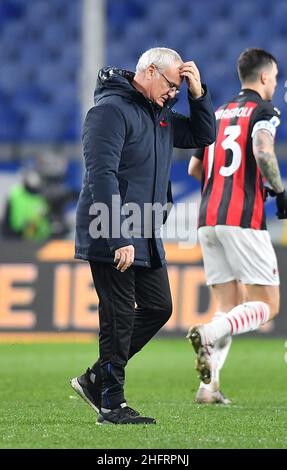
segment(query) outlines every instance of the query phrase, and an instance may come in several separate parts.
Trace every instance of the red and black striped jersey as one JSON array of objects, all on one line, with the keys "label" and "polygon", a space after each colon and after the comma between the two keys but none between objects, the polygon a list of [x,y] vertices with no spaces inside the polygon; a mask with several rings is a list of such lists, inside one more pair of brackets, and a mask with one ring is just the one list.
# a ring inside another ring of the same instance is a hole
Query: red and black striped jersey
[{"label": "red and black striped jersey", "polygon": [[280,122],[279,118],[280,112],[268,101],[263,100],[257,92],[245,88],[234,98],[216,111],[217,135],[215,143],[204,149],[196,151],[193,155],[203,160],[202,196],[199,215],[199,226],[229,225],[257,229],[266,229],[264,206],[264,188],[262,178],[252,150],[252,131],[258,128],[266,128],[275,134],[275,129]]}]

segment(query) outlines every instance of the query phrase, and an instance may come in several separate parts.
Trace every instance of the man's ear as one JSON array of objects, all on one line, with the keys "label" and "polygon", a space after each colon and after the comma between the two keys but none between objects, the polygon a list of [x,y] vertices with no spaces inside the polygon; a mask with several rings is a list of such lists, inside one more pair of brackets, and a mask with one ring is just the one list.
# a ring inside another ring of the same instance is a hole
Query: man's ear
[{"label": "man's ear", "polygon": [[261,82],[264,86],[265,85],[268,79],[268,73],[267,71],[263,71],[262,73],[261,71],[260,78]]},{"label": "man's ear", "polygon": [[149,80],[151,80],[153,76],[154,77],[156,70],[154,65],[152,64],[148,66],[146,70],[146,78]]}]

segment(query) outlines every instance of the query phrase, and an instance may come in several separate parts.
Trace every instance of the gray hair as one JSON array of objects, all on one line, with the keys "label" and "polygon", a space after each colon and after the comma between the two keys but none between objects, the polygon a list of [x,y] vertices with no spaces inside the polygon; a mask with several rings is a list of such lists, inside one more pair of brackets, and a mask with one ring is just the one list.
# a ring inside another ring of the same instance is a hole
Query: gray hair
[{"label": "gray hair", "polygon": [[168,48],[162,47],[158,47],[156,48],[152,48],[144,52],[140,57],[137,64],[136,68],[136,72],[140,72],[146,70],[153,63],[159,71],[163,71],[170,66],[175,62],[183,62],[179,54],[174,50]]}]

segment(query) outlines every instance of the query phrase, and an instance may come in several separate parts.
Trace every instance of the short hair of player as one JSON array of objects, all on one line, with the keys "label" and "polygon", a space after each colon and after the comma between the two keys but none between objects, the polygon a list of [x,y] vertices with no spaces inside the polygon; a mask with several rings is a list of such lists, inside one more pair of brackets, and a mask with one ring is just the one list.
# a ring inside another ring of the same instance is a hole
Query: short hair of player
[{"label": "short hair of player", "polygon": [[241,83],[248,82],[253,83],[257,81],[261,72],[262,72],[264,68],[271,67],[274,62],[277,66],[277,61],[273,55],[266,51],[262,49],[258,48],[248,48],[241,53],[237,61],[237,69],[238,73]]}]

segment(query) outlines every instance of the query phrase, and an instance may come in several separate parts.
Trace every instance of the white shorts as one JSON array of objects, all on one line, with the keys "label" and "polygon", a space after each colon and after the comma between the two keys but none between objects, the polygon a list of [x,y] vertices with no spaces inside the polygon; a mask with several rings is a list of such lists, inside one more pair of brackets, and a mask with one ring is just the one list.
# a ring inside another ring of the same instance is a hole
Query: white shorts
[{"label": "white shorts", "polygon": [[280,285],[276,254],[272,245],[269,233],[265,230],[261,230],[247,229],[235,226],[230,226],[218,225],[199,227],[198,234],[203,257],[207,285],[212,285],[224,283],[234,280],[240,281],[244,284],[271,285]]}]

